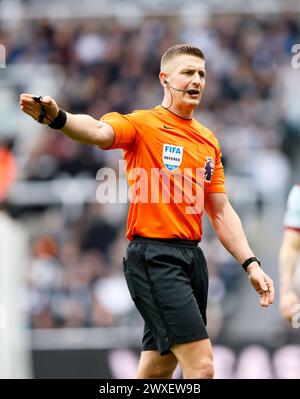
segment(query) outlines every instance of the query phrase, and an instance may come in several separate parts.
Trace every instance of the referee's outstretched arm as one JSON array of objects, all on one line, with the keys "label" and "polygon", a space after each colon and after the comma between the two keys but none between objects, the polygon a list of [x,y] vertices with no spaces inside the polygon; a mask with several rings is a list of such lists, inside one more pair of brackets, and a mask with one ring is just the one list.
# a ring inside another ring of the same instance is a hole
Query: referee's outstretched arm
[{"label": "referee's outstretched arm", "polygon": [[[272,279],[261,269],[259,260],[255,257],[249,245],[239,217],[232,207],[225,193],[208,193],[205,199],[205,209],[219,239],[222,244],[235,258],[241,265],[246,265],[245,269],[249,275],[250,282],[259,295],[260,299],[260,305],[263,307],[267,307],[274,302],[274,287]],[[246,263],[247,259],[250,261]]]},{"label": "referee's outstretched arm", "polygon": [[24,93],[20,95],[20,106],[22,111],[30,116],[37,121],[44,124],[61,131],[65,135],[70,138],[81,143],[86,144],[97,145],[104,149],[108,148],[114,143],[114,130],[109,124],[100,121],[88,115],[68,113],[60,109],[54,99],[48,96],[42,97],[37,97],[32,94]]}]

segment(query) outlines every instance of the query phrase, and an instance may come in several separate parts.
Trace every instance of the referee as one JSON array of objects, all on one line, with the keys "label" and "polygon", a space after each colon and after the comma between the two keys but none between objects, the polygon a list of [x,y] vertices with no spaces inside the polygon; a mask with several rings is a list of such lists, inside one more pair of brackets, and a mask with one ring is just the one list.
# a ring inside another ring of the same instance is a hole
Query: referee
[{"label": "referee", "polygon": [[[274,302],[273,282],[263,271],[258,260],[250,249],[239,218],[229,203],[224,186],[224,172],[221,160],[221,152],[218,141],[212,132],[193,118],[193,111],[199,104],[205,88],[205,57],[201,50],[187,44],[171,46],[162,57],[159,78],[165,92],[162,103],[152,109],[138,111],[125,115],[114,112],[104,115],[100,121],[86,115],[76,115],[64,112],[51,97],[35,97],[31,94],[20,94],[20,108],[36,120],[60,131],[68,137],[81,143],[97,145],[104,150],[122,148],[126,166],[126,171],[132,195],[128,214],[127,237],[130,241],[123,263],[125,276],[132,299],[145,322],[142,351],[137,374],[137,378],[171,378],[178,361],[182,368],[184,378],[213,378],[213,356],[211,344],[206,329],[206,315],[208,280],[206,260],[198,244],[202,234],[202,215],[204,208],[221,243],[235,258],[249,275],[249,279],[260,298],[260,306],[266,307]],[[139,179],[134,178],[139,173]]]}]

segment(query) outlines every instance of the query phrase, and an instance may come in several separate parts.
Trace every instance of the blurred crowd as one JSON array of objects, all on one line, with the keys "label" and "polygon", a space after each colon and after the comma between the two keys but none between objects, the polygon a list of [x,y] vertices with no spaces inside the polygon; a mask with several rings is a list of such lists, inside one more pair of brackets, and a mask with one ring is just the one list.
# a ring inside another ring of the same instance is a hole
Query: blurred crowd
[{"label": "blurred crowd", "polygon": [[[0,25],[0,41],[7,48],[7,65],[46,64],[59,66],[57,79],[63,82],[57,98],[60,107],[74,113],[87,113],[97,118],[108,112],[128,113],[135,109],[150,108],[162,102],[162,91],[158,79],[161,54],[174,43],[189,43],[200,47],[206,55],[207,82],[203,101],[195,116],[199,121],[213,130],[220,141],[230,194],[239,210],[251,199],[257,212],[274,199],[283,198],[299,151],[300,126],[299,113],[294,111],[298,104],[293,92],[294,72],[291,65],[293,43],[300,43],[300,16],[288,14],[259,16],[243,15],[213,15],[205,19],[197,16],[191,20],[177,17],[146,17],[138,21],[122,21],[113,18],[80,20],[24,20]],[[87,203],[79,211],[73,203],[68,207],[27,204],[14,211],[30,233],[31,255],[26,276],[28,285],[26,303],[31,316],[30,325],[35,328],[109,326],[142,322],[135,313],[122,274],[122,259],[127,243],[124,238],[126,223],[127,204],[103,206],[99,203]],[[42,127],[39,137],[22,172],[25,181],[51,181],[58,178],[95,177],[99,169],[105,166],[116,168],[121,155],[120,151],[102,152],[98,149],[76,143],[55,132]],[[207,257],[210,275],[210,304],[212,333],[218,335],[227,312],[226,299],[232,297],[242,272],[232,258],[221,248],[207,225],[202,246]],[[29,81],[15,87],[15,95],[31,90]],[[230,181],[236,182],[231,189]]]}]

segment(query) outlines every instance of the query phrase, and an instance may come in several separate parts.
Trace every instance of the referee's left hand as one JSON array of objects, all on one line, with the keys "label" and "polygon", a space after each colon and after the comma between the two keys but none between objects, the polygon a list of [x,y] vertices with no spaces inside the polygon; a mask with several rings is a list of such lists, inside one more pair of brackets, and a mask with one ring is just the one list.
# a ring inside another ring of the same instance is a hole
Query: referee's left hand
[{"label": "referee's left hand", "polygon": [[252,285],[257,292],[260,298],[260,305],[263,307],[267,307],[273,303],[274,299],[274,295],[275,293],[273,281],[261,268],[258,264],[257,267],[253,268],[249,271],[249,279]]}]

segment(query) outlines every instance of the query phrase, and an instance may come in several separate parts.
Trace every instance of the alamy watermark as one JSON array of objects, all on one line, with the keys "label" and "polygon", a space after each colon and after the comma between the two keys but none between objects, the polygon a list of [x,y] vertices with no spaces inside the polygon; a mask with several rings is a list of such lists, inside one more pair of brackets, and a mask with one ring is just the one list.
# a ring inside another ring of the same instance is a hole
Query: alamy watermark
[{"label": "alamy watermark", "polygon": [[6,50],[4,45],[0,43],[0,69],[2,68],[6,68]]},{"label": "alamy watermark", "polygon": [[129,184],[126,188],[122,187],[122,181],[118,176],[114,169],[106,167],[99,170],[95,179],[100,182],[96,192],[96,197],[98,202],[103,204],[108,203],[127,203],[128,201],[135,204],[139,203],[146,204],[182,204],[186,214],[202,214],[204,206],[204,181],[208,181],[207,178],[211,178],[212,173],[208,176],[204,168],[185,168],[181,169],[177,168],[171,171],[166,168],[151,168],[147,169],[138,167],[127,170],[127,161],[119,161],[119,168],[118,173],[120,178],[125,168]]},{"label": "alamy watermark", "polygon": [[293,313],[292,322],[292,327],[296,329],[300,327],[300,304],[294,304],[292,307],[292,315]]},{"label": "alamy watermark", "polygon": [[291,50],[294,55],[292,58],[291,63],[293,68],[297,69],[300,68],[300,43],[293,45],[292,50]]}]

